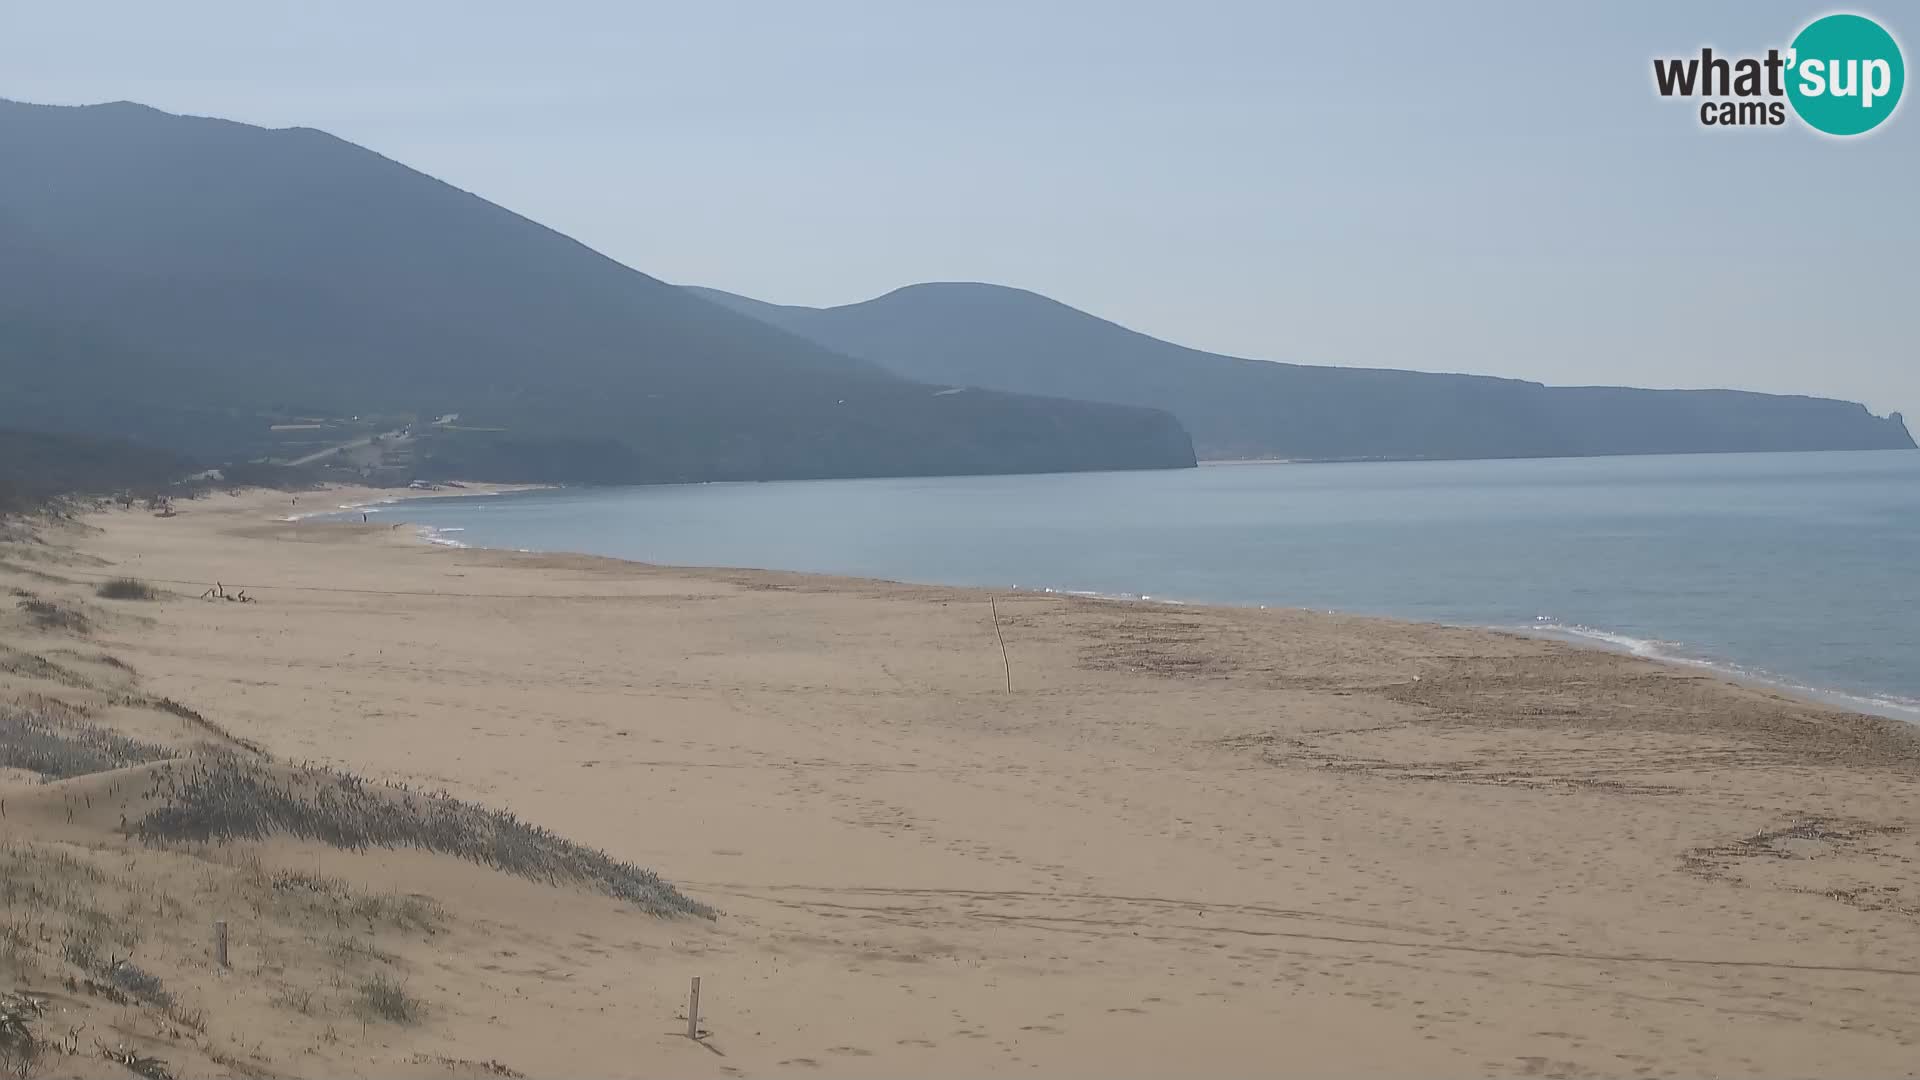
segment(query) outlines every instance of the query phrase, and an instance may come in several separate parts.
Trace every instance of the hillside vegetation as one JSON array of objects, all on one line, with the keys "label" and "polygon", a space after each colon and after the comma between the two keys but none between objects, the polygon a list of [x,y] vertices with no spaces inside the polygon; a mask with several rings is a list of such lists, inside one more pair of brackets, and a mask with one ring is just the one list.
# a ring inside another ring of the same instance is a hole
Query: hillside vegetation
[{"label": "hillside vegetation", "polygon": [[143,496],[164,490],[193,470],[192,462],[179,455],[122,441],[0,429],[0,514],[30,509],[54,497],[71,493],[104,494],[126,491]]},{"label": "hillside vegetation", "polygon": [[[61,108],[0,101],[0,424],[127,438],[216,461],[275,453],[279,431],[378,415],[395,427],[419,425],[434,444],[415,451],[422,472],[484,470],[493,478],[625,482],[1190,466],[1193,459],[1187,433],[1164,411],[992,393],[948,394],[735,313],[613,261],[554,231],[358,146],[312,129],[271,130],[219,120],[177,116],[129,103]],[[459,415],[459,426],[424,427],[444,415]]]}]

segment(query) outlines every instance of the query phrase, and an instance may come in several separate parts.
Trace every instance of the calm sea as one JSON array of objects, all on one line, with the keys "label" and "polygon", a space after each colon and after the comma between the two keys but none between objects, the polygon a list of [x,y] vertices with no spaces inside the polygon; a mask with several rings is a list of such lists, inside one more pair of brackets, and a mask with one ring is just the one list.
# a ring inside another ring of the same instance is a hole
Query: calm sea
[{"label": "calm sea", "polygon": [[1408,463],[1212,465],[1186,471],[726,484],[571,490],[404,502],[376,509],[422,526],[431,538],[475,546],[594,553],[667,564],[776,568],[933,583],[1049,589],[1171,601],[1293,606],[1526,630],[1576,638],[1843,696],[1853,706],[1920,721],[1920,451]]}]

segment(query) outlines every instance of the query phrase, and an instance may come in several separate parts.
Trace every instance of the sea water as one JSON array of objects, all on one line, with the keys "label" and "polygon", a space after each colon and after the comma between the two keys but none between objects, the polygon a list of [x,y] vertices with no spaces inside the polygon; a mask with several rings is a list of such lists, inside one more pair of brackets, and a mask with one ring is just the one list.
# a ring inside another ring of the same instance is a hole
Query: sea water
[{"label": "sea water", "polygon": [[1830,694],[1851,706],[1920,721],[1920,451],[1316,464],[1222,464],[1178,471],[712,484],[538,491],[499,496],[404,501],[375,511],[415,523],[441,542],[526,550],[583,552],[668,564],[786,569],[929,583],[1044,589],[1165,601],[1301,607],[1512,629],[1585,640]]}]

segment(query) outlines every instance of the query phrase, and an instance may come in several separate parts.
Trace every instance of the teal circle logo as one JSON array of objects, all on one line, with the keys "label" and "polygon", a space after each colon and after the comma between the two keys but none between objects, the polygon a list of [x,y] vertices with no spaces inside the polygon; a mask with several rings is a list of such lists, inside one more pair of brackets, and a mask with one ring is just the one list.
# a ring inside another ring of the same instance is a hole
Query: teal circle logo
[{"label": "teal circle logo", "polygon": [[1884,122],[1896,109],[1904,87],[1904,62],[1899,46],[1891,34],[1873,20],[1856,14],[1834,14],[1817,19],[1800,31],[1791,44],[1787,95],[1796,114],[1812,128],[1833,136],[1851,136],[1866,133]]}]

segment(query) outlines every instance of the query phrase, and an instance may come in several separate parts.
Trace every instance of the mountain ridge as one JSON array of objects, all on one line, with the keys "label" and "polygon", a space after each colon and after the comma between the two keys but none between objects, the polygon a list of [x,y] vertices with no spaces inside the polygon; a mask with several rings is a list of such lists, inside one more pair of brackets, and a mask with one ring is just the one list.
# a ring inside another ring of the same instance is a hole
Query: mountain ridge
[{"label": "mountain ridge", "polygon": [[430,471],[494,470],[494,478],[643,482],[1191,466],[1191,440],[1165,412],[993,392],[951,396],[689,294],[548,227],[368,149],[309,127],[266,129],[223,119],[183,117],[140,105],[40,106],[0,101],[0,141],[9,163],[0,173],[0,289],[0,424],[135,438],[208,458],[272,452],[274,420],[303,415],[467,415],[466,433],[436,432],[421,467]]},{"label": "mountain ridge", "polygon": [[1114,403],[1158,402],[1182,420],[1203,459],[1279,458],[1318,460],[1512,457],[1915,447],[1899,413],[1877,418],[1861,404],[1807,395],[1780,395],[1728,389],[1677,390],[1598,386],[1560,386],[1488,375],[1306,365],[1209,353],[1153,337],[1028,290],[979,282],[922,282],[851,304],[822,308],[772,304],[716,289],[686,285],[698,295],[907,376],[931,382],[1073,396]]}]

